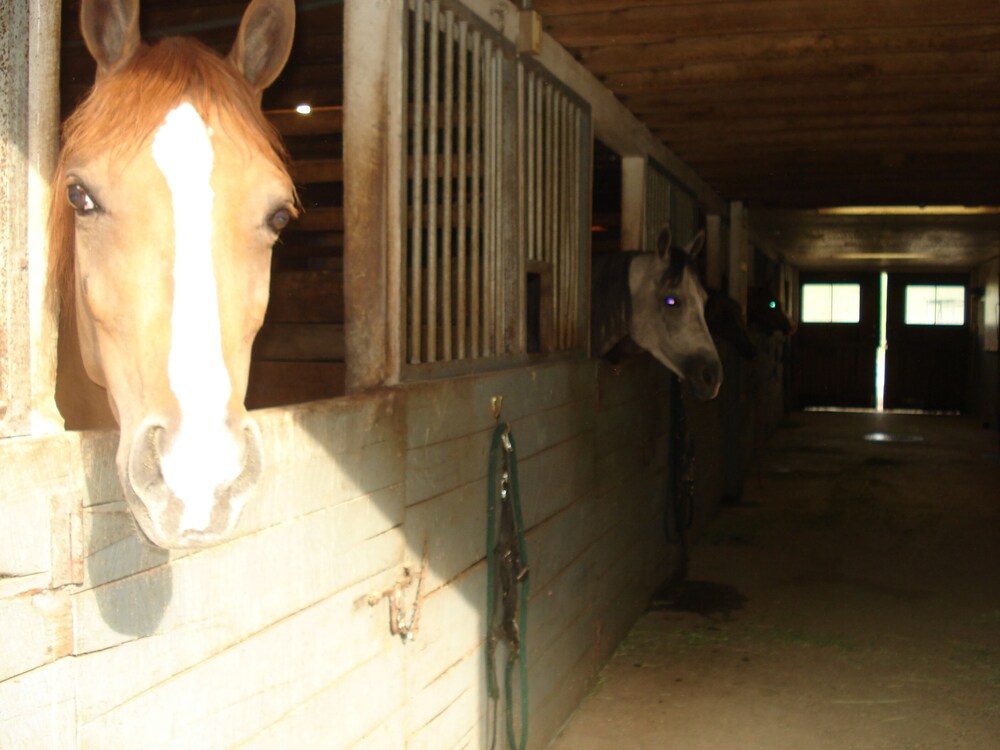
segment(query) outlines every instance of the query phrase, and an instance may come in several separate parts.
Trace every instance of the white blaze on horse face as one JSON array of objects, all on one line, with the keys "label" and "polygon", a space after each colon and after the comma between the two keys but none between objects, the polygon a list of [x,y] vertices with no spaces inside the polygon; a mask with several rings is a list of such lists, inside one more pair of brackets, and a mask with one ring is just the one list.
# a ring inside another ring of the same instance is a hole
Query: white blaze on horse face
[{"label": "white blaze on horse face", "polygon": [[210,184],[214,158],[210,130],[192,105],[184,102],[169,113],[153,139],[152,154],[170,189],[173,209],[174,238],[173,301],[171,317],[171,342],[168,358],[168,380],[179,406],[179,426],[160,463],[164,481],[183,505],[180,530],[203,529],[209,525],[217,487],[230,483],[241,472],[242,450],[225,425],[231,384],[223,357],[219,305],[212,253],[212,221],[214,193]]}]

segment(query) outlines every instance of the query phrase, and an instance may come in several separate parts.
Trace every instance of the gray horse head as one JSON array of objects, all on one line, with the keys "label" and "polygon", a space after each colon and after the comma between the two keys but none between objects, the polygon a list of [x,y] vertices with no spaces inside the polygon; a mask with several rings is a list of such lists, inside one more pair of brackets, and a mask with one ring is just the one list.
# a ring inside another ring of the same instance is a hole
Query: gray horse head
[{"label": "gray horse head", "polygon": [[708,400],[717,396],[723,377],[722,366],[704,316],[706,293],[693,269],[693,260],[703,247],[704,236],[701,232],[684,248],[672,246],[669,230],[660,233],[656,252],[642,253],[614,253],[595,259],[592,276],[592,342],[595,353],[603,357],[626,335],[688,383],[697,399]]}]

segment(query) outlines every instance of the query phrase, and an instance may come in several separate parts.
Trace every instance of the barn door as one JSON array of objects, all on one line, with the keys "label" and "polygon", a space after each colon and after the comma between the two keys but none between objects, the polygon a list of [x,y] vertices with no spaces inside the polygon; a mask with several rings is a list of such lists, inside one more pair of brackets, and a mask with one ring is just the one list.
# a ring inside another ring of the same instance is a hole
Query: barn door
[{"label": "barn door", "polygon": [[792,386],[797,406],[875,407],[875,373],[879,326],[878,277],[875,273],[829,274],[803,272],[800,277],[800,316],[798,330],[792,341]]},{"label": "barn door", "polygon": [[887,308],[887,335],[885,397],[885,408],[909,408],[931,410],[964,410],[967,406],[968,379],[971,345],[965,275],[891,274],[889,278]]}]

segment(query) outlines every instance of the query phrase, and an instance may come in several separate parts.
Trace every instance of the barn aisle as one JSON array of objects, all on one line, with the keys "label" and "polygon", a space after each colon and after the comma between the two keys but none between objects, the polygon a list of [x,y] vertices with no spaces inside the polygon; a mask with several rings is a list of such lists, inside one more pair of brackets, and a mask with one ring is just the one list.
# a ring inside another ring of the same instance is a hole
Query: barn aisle
[{"label": "barn aisle", "polygon": [[[643,749],[698,750],[901,750],[907,748],[1000,748],[1000,454],[995,434],[962,417],[810,413],[790,416],[769,443],[761,460],[762,486],[752,477],[741,506],[725,508],[693,547],[690,579],[683,589],[654,602],[615,655],[594,690],[551,746],[551,750]],[[882,440],[864,440],[870,433],[881,433]]]}]

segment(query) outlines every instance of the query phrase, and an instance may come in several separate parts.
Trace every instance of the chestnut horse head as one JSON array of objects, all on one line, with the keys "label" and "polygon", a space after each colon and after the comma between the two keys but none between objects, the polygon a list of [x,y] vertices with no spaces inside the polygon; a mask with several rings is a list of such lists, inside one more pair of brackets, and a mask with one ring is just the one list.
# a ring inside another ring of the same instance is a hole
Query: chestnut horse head
[{"label": "chestnut horse head", "polygon": [[[167,38],[150,47],[139,41],[137,0],[82,0],[81,23],[85,43],[97,63],[97,78],[91,93],[67,121],[55,183],[51,223],[54,282],[61,284],[66,321],[74,318],[83,370],[102,389],[120,430],[117,467],[127,503],[144,538],[164,548],[203,547],[229,538],[261,472],[263,457],[259,430],[244,408],[252,342],[261,325],[268,299],[271,249],[279,233],[295,213],[296,199],[278,136],[260,111],[261,92],[278,76],[288,57],[294,28],[294,0],[253,0],[247,8],[230,55],[223,58],[191,39]],[[73,400],[60,373],[60,405]],[[74,426],[73,408],[62,407],[69,428]]]}]

